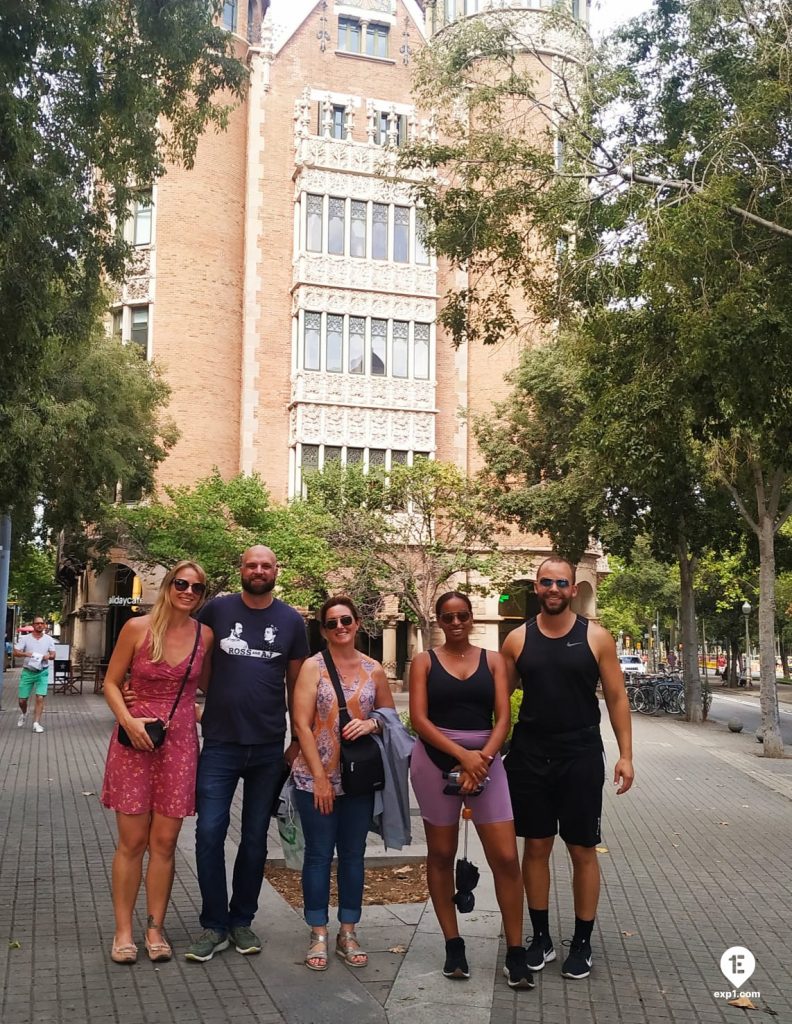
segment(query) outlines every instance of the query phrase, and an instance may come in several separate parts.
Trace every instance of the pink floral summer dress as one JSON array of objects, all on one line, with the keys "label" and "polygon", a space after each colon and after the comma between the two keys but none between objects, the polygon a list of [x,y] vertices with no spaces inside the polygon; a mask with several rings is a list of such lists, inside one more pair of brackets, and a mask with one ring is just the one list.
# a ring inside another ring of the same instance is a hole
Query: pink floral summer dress
[{"label": "pink floral summer dress", "polygon": [[[195,813],[195,786],[199,746],[195,716],[194,701],[204,655],[204,644],[200,638],[191,670],[162,746],[152,751],[141,751],[123,746],[117,741],[117,726],[113,729],[106,764],[101,800],[104,806],[126,814],[141,814],[153,811],[168,817],[181,818]],[[149,658],[150,636],[150,632],[132,660],[130,680],[138,699],[132,709],[133,716],[167,719],[188,665],[189,655],[178,665],[172,666],[165,661],[153,663]]]}]

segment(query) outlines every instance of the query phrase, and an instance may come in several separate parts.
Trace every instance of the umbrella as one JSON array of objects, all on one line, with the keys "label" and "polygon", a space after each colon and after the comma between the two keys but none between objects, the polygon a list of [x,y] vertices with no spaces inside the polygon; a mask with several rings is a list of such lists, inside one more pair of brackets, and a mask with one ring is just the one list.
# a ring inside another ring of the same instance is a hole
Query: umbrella
[{"label": "umbrella", "polygon": [[478,868],[467,859],[468,845],[468,833],[469,821],[472,815],[469,808],[463,807],[462,816],[465,823],[464,828],[464,857],[457,859],[455,870],[455,882],[457,891],[454,896],[453,901],[460,913],[469,913],[474,909],[475,901],[473,890],[478,883],[480,875]]}]

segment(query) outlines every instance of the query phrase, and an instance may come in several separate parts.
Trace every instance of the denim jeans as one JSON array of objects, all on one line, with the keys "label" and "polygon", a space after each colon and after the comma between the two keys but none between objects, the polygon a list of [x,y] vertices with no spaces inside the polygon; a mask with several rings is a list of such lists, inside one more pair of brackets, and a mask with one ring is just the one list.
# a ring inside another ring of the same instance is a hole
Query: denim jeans
[{"label": "denim jeans", "polygon": [[364,879],[364,858],[367,836],[373,816],[374,794],[335,797],[332,814],[324,815],[315,808],[313,793],[299,790],[294,795],[300,816],[305,840],[305,851],[302,878],[305,922],[312,926],[327,926],[330,888],[330,877],[334,850],[337,850],[338,920],[344,924],[355,924],[360,920]]},{"label": "denim jeans", "polygon": [[[267,835],[272,804],[281,781],[284,764],[282,744],[245,745],[205,741],[199,760],[196,796],[197,815],[196,830],[196,855],[198,878],[202,898],[201,927],[223,932],[232,927],[250,925],[256,913],[267,853]],[[229,907],[225,865],[225,841],[230,819],[231,804],[240,778],[243,782],[241,837],[234,866],[231,902]]]}]

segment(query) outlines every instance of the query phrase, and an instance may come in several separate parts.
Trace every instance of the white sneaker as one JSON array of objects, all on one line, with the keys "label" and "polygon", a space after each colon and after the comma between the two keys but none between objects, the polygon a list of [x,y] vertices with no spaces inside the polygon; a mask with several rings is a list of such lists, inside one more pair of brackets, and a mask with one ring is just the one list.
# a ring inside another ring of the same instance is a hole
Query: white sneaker
[{"label": "white sneaker", "polygon": [[20,713],[18,717],[17,724],[18,728],[24,727],[26,723],[26,713]]},{"label": "white sneaker", "polygon": [[33,731],[36,733],[43,733],[44,731],[43,726],[38,722],[33,722]]}]

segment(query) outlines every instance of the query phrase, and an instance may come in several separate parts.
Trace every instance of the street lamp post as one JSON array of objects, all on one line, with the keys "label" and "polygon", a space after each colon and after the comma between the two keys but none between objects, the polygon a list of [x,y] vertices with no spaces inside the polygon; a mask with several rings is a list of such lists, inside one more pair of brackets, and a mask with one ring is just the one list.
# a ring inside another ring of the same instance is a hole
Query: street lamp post
[{"label": "street lamp post", "polygon": [[741,609],[745,619],[745,647],[746,651],[745,655],[746,669],[746,686],[751,685],[751,657],[750,646],[749,619],[752,609],[751,604],[746,600],[743,604]]},{"label": "street lamp post", "polygon": [[653,636],[653,670],[656,674],[659,668],[658,649],[658,632],[657,625],[653,623],[651,629]]}]

